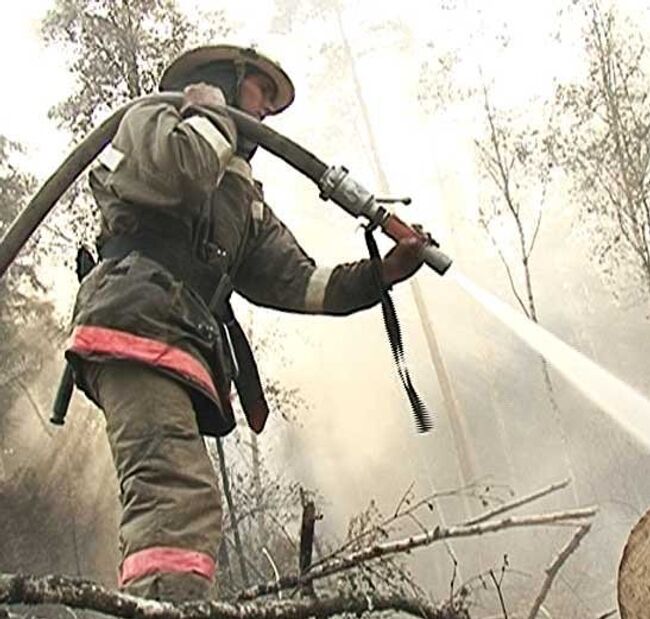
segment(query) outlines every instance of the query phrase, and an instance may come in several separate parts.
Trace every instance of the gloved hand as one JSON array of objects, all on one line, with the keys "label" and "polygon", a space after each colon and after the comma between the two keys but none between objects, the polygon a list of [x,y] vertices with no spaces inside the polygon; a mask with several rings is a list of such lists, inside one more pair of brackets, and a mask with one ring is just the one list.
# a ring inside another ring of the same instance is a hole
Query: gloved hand
[{"label": "gloved hand", "polygon": [[192,106],[217,107],[226,105],[225,97],[221,89],[215,86],[214,86],[202,82],[188,85],[183,91],[183,103],[181,109],[181,114],[184,109]]},{"label": "gloved hand", "polygon": [[189,84],[183,91],[183,101],[180,111],[181,116],[186,117],[190,116],[197,112],[203,115],[207,115],[227,139],[235,150],[237,143],[237,130],[234,122],[226,113],[219,109],[227,105],[223,91],[218,87],[202,82],[194,84]]},{"label": "gloved hand", "polygon": [[421,267],[424,257],[424,250],[429,242],[425,236],[411,237],[399,241],[387,254],[382,261],[382,277],[384,285],[391,286],[405,280],[412,276]]}]

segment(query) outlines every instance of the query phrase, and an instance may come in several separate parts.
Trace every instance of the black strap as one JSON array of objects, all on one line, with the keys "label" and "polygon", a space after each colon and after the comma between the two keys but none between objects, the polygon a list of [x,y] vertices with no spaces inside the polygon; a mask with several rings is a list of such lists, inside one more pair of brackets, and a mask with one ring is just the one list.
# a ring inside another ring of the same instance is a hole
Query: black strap
[{"label": "black strap", "polygon": [[258,433],[263,429],[269,413],[269,408],[265,396],[256,361],[248,339],[244,331],[234,315],[230,302],[227,298],[223,303],[220,319],[227,330],[232,346],[232,351],[236,361],[237,367],[233,377],[242,408],[251,428]]},{"label": "black strap", "polygon": [[374,265],[378,285],[381,290],[381,305],[384,322],[395,364],[401,381],[410,403],[418,432],[425,433],[433,428],[433,423],[431,419],[431,415],[416,390],[412,382],[405,358],[404,348],[401,334],[401,330],[394,305],[387,288],[382,283],[381,260],[376,242],[373,236],[374,227],[368,226],[365,230],[365,238],[370,257]]}]

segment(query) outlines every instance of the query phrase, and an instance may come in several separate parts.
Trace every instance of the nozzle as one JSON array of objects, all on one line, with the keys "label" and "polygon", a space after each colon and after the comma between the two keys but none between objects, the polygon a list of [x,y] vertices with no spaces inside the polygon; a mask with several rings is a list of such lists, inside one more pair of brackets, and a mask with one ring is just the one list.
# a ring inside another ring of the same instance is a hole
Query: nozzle
[{"label": "nozzle", "polygon": [[437,247],[433,245],[430,245],[425,248],[424,258],[424,262],[441,276],[445,274],[452,264],[453,260]]}]

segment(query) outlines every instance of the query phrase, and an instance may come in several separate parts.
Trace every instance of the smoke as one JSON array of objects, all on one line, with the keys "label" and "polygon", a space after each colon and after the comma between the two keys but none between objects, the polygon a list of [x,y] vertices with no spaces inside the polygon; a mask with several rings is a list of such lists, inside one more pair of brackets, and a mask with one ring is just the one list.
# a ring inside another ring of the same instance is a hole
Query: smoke
[{"label": "smoke", "polygon": [[[565,568],[549,603],[555,617],[592,616],[613,607],[617,563],[628,531],[648,505],[647,454],[558,374],[551,373],[560,407],[562,429],[551,412],[538,356],[447,280],[424,272],[418,276],[459,409],[469,427],[469,448],[477,463],[475,480],[503,501],[566,477],[567,453],[575,464],[575,488],[581,504],[598,503],[602,508],[594,529]],[[418,496],[462,486],[455,438],[409,289],[403,284],[394,290],[415,383],[436,417],[436,428],[429,436],[418,436],[398,381],[378,308],[344,319],[282,315],[279,321],[256,309],[255,324],[274,323],[288,364],[267,355],[261,362],[262,372],[298,389],[308,404],[292,423],[273,417],[262,440],[273,444],[273,466],[325,496],[317,532],[341,538],[350,517],[374,501],[389,514],[412,483]],[[545,73],[561,62],[539,63],[540,43],[526,47],[526,32],[539,29],[539,19],[526,21],[523,7],[508,23],[523,33],[497,51],[500,58],[510,53],[509,63],[496,63],[494,26],[507,9],[504,2],[472,21],[454,20],[453,10],[440,8],[431,19],[416,19],[422,7],[402,3],[384,9],[374,4],[372,16],[356,5],[343,11],[378,149],[394,192],[413,196],[415,205],[399,212],[405,219],[424,223],[467,276],[502,300],[515,305],[503,267],[475,221],[480,191],[473,141],[479,122],[466,102],[439,110],[434,117],[423,113],[418,61],[434,62],[447,43],[446,31],[463,43],[464,68],[478,61],[491,66],[504,101],[523,100],[522,83],[541,88]],[[111,584],[115,564],[116,488],[99,416],[77,396],[66,427],[47,436],[24,394],[8,414],[15,428],[3,438],[2,524],[8,532],[2,558],[5,569],[80,572]],[[551,196],[555,208],[545,217],[532,264],[542,324],[642,393],[650,393],[646,351],[650,345],[645,307],[619,308],[588,262],[588,242],[571,234],[576,222],[561,190]],[[331,163],[345,163],[359,180],[374,190],[378,183],[341,40],[327,4],[327,23],[295,24],[291,37],[266,30],[261,16],[252,26],[259,48],[286,49],[283,65],[295,73],[299,96],[293,109],[271,123]],[[267,200],[322,265],[365,257],[364,243],[354,221],[318,200],[314,187],[262,152],[255,159],[256,174],[266,183]],[[536,592],[542,573],[569,533],[534,530],[454,543],[451,548],[459,563],[458,583],[489,567],[499,569],[506,554],[511,568],[505,580],[509,605]],[[413,560],[423,582],[440,596],[447,595],[454,568],[450,549],[442,547],[417,552]],[[440,502],[423,524],[454,523],[485,508],[479,500],[454,497]],[[47,411],[60,367],[54,363],[39,376],[36,401]],[[565,491],[527,508],[527,513],[573,506],[571,492]],[[400,27],[382,31],[383,49],[373,45],[376,28],[398,19]],[[538,3],[535,10],[548,18],[554,6]],[[488,590],[485,604],[495,604],[494,591]],[[470,35],[483,32],[478,49]],[[242,1],[238,9],[245,13],[253,5]]]},{"label": "smoke", "polygon": [[[117,563],[117,485],[103,428],[103,417],[78,395],[74,399],[64,427],[55,427],[47,422],[62,367],[60,362],[48,361],[35,378],[27,385],[3,419],[8,430],[3,436],[3,452],[4,476],[1,482],[0,523],[5,541],[0,552],[0,561],[5,572],[28,572],[38,574],[58,573],[92,578],[108,585],[115,585],[115,571]],[[51,350],[50,359],[62,359],[60,353]],[[26,348],[25,353],[37,356],[34,346]],[[44,345],[39,342],[41,353]]]}]

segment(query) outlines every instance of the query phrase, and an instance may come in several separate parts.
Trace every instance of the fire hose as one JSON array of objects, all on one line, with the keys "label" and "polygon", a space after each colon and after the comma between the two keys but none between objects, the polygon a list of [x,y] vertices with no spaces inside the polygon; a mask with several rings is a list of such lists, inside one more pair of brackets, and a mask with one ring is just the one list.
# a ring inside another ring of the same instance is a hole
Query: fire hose
[{"label": "fire hose", "polygon": [[[451,260],[428,235],[406,223],[385,208],[379,199],[352,178],[345,167],[327,165],[303,147],[247,114],[231,107],[224,107],[226,111],[236,124],[238,131],[312,180],[318,186],[322,200],[331,200],[356,218],[365,218],[369,229],[379,228],[395,242],[412,237],[425,238],[429,241],[424,249],[424,263],[442,276],[451,265]],[[171,104],[180,109],[183,96],[179,93],[165,93],[142,97],[123,105],[79,143],[52,175],[48,178],[28,204],[15,219],[0,241],[0,278],[4,274],[19,252],[62,195],[112,139],[122,118],[128,109],[138,103],[151,100]],[[392,317],[386,322],[394,358],[406,389],[420,430],[426,430],[429,423],[419,417],[418,408],[422,408],[418,397],[414,402],[404,378],[403,356],[399,326],[391,338],[390,327],[393,322]]]}]

